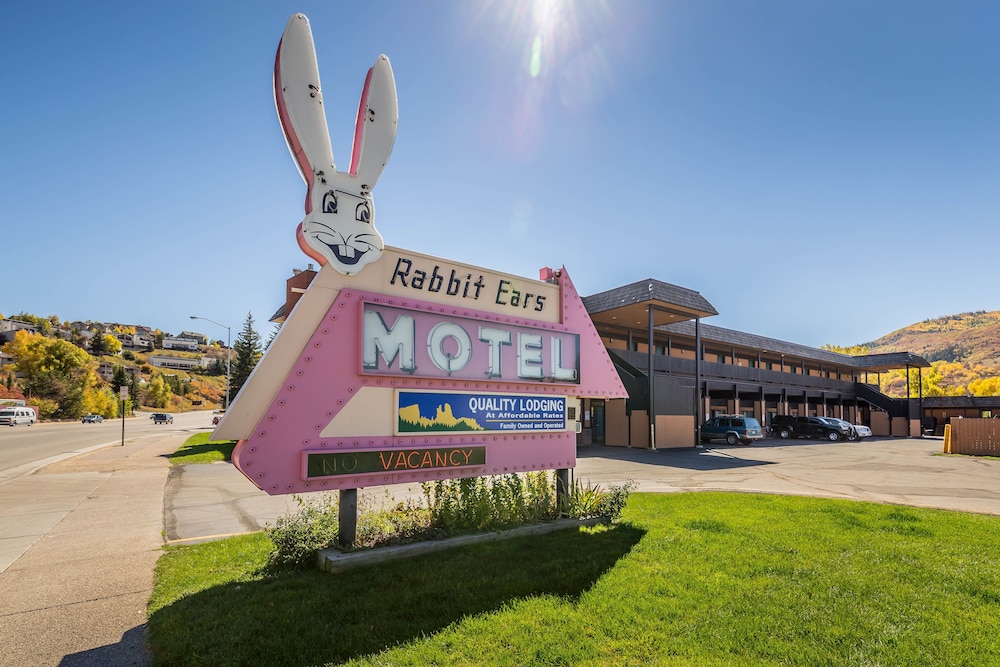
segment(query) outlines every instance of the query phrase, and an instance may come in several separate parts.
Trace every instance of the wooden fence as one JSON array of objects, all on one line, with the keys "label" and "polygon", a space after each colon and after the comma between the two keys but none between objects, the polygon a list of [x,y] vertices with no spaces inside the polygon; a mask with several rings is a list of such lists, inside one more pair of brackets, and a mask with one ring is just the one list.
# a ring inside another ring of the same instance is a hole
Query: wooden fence
[{"label": "wooden fence", "polygon": [[1000,456],[1000,419],[972,418],[965,418],[961,419],[952,419],[950,426],[950,442],[946,436],[946,452],[950,443],[950,453],[974,455]]}]

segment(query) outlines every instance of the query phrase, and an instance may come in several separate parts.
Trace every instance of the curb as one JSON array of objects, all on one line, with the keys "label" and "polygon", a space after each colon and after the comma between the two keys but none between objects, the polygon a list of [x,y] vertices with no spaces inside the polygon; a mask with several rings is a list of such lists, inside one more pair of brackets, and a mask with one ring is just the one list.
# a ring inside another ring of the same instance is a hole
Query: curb
[{"label": "curb", "polygon": [[525,536],[548,534],[555,531],[610,523],[606,517],[592,517],[584,519],[562,519],[550,522],[525,526],[503,531],[466,535],[439,540],[426,541],[391,547],[379,548],[347,553],[334,549],[322,549],[317,552],[317,566],[323,571],[336,574],[360,567],[393,561],[462,546]]}]

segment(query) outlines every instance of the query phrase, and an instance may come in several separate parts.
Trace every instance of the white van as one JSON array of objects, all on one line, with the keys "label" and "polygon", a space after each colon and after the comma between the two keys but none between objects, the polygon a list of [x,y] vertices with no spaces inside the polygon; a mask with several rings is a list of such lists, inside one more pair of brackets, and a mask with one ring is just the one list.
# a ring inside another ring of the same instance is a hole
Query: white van
[{"label": "white van", "polygon": [[30,425],[35,423],[37,419],[35,409],[26,407],[7,406],[0,408],[0,425],[15,426],[22,424]]}]

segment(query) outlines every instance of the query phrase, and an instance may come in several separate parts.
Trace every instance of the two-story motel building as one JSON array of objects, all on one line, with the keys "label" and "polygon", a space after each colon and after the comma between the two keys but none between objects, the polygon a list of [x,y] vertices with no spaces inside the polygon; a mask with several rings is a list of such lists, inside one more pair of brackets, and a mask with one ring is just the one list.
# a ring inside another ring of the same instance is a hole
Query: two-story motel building
[{"label": "two-story motel building", "polygon": [[740,414],[757,418],[765,426],[775,414],[836,417],[871,426],[874,435],[920,436],[921,397],[892,399],[878,392],[877,375],[892,369],[919,370],[931,366],[924,358],[908,353],[850,356],[702,323],[702,319],[718,313],[699,292],[649,278],[582,299],[628,390],[629,400],[585,401],[582,439],[586,442],[648,448],[653,433],[655,448],[696,446],[699,441],[698,427],[705,418],[720,414]]}]

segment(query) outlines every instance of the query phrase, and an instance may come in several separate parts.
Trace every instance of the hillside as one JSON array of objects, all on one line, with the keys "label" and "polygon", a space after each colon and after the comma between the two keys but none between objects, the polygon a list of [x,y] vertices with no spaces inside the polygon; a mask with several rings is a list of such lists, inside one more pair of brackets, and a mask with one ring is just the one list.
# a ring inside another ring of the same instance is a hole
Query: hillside
[{"label": "hillside", "polygon": [[890,333],[876,340],[863,344],[872,353],[907,351],[920,355],[930,362],[940,361],[957,362],[969,367],[979,365],[989,368],[1000,366],[1000,311],[977,311],[925,320]]},{"label": "hillside", "polygon": [[[850,348],[826,347],[849,354],[912,352],[928,360],[933,365],[921,374],[923,396],[962,395],[1000,395],[1000,311],[977,311],[930,319],[902,328],[875,340]],[[903,371],[892,371],[880,375],[881,390],[891,396],[907,396],[906,376]],[[911,392],[918,391],[911,376]]]}]

